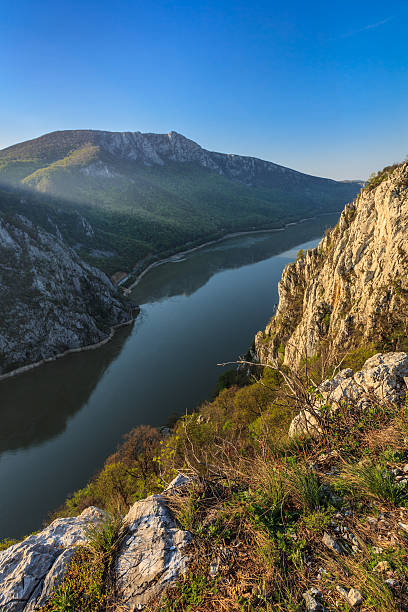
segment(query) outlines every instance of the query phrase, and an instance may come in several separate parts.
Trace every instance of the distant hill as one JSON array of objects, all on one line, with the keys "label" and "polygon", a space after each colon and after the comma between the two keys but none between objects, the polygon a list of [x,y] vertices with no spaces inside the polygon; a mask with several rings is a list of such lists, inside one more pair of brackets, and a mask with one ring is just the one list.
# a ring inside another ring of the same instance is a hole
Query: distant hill
[{"label": "distant hill", "polygon": [[5,190],[12,188],[22,193],[23,201],[31,193],[38,205],[44,205],[54,212],[82,217],[89,226],[89,235],[79,242],[72,236],[66,237],[87,259],[111,274],[119,269],[130,271],[137,262],[158,254],[165,254],[185,245],[192,245],[234,231],[274,227],[308,216],[331,211],[340,211],[346,202],[353,199],[362,186],[360,182],[342,182],[311,176],[256,158],[207,151],[194,142],[175,132],[167,134],[75,130],[55,132],[0,150],[0,183]]}]

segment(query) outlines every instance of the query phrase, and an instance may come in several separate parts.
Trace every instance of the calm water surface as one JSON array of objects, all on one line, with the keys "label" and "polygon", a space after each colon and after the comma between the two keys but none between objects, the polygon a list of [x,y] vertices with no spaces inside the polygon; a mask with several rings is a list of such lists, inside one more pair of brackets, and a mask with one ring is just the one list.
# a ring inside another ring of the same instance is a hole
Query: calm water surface
[{"label": "calm water surface", "polygon": [[85,485],[120,441],[122,435],[138,424],[164,425],[172,415],[192,409],[212,394],[221,370],[216,363],[233,360],[245,353],[257,331],[265,326],[278,299],[277,284],[285,265],[296,258],[297,250],[314,247],[326,228],[336,223],[337,215],[326,215],[277,232],[251,234],[227,240],[193,253],[182,261],[167,263],[150,271],[132,293],[133,299],[142,306],[141,314],[133,326],[120,330],[112,342],[97,350],[69,356],[15,378],[0,383],[0,537],[21,537],[39,528],[50,512],[61,504],[69,493]]}]

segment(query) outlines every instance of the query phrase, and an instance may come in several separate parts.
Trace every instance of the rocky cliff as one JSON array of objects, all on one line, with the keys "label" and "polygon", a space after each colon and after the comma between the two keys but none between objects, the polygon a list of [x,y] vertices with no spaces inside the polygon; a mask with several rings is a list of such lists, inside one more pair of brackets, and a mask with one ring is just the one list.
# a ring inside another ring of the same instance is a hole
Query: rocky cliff
[{"label": "rocky cliff", "polygon": [[388,176],[385,172],[381,182],[375,181],[364,189],[353,203],[346,206],[337,225],[327,234],[316,248],[298,255],[297,261],[285,268],[279,286],[279,305],[276,313],[264,331],[257,334],[255,342],[257,356],[261,362],[277,362],[283,360],[285,364],[295,364],[319,354],[326,346],[331,348],[333,360],[339,362],[346,351],[371,342],[382,348],[403,348],[407,330],[405,313],[408,302],[408,251],[406,238],[408,226],[408,163],[396,167]]},{"label": "rocky cliff", "polygon": [[[17,160],[34,159],[51,162],[72,155],[73,151],[83,151],[85,147],[94,147],[86,154],[108,153],[112,159],[118,159],[141,163],[148,166],[163,166],[170,163],[195,163],[219,174],[247,184],[267,183],[272,178],[289,182],[294,181],[299,185],[309,185],[313,183],[323,185],[335,185],[336,181],[312,176],[257,158],[233,154],[225,154],[206,150],[197,143],[174,131],[164,134],[133,132],[113,132],[93,130],[75,130],[70,131],[53,132],[36,139],[12,146],[0,151],[0,160]],[[110,178],[119,176],[108,164],[98,163],[90,159],[90,163],[82,169],[85,174]],[[348,186],[341,182],[346,192]],[[82,153],[81,158],[88,156]]]},{"label": "rocky cliff", "polygon": [[64,352],[100,342],[109,336],[112,327],[128,322],[131,317],[131,311],[103,273],[85,262],[59,238],[47,232],[22,215],[0,216],[0,375],[20,367],[52,357]]}]

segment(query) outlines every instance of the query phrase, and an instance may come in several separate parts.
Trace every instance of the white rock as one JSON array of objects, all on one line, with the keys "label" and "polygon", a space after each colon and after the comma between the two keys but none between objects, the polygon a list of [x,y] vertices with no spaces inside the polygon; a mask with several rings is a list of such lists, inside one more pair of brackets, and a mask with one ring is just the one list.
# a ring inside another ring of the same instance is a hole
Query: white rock
[{"label": "white rock", "polygon": [[105,516],[104,512],[94,507],[85,509],[79,517],[58,519],[54,521],[44,530],[0,552],[0,611],[5,612],[29,612],[39,609],[58,586],[64,577],[69,562],[78,547],[86,541],[86,533],[90,525],[102,520]]},{"label": "white rock", "polygon": [[325,381],[317,388],[317,395],[312,408],[307,407],[296,416],[292,421],[289,428],[289,436],[293,438],[308,435],[316,438],[321,432],[321,425],[320,420],[322,404],[329,404],[332,410],[336,410],[343,404],[351,403],[362,406],[368,405],[372,402],[380,402],[384,401],[395,402],[400,400],[406,389],[401,387],[400,381],[408,375],[408,355],[404,353],[393,353],[377,354],[366,361],[362,369],[354,374],[350,369],[344,370],[331,379]]},{"label": "white rock", "polygon": [[347,598],[351,607],[355,607],[359,606],[363,602],[363,598],[361,592],[354,588],[351,588],[348,593]]},{"label": "white rock", "polygon": [[326,532],[325,532],[322,539],[322,543],[330,549],[339,554],[342,554],[342,550],[340,546],[336,540]]},{"label": "white rock", "polygon": [[144,605],[153,597],[159,595],[166,585],[175,580],[180,574],[186,571],[188,559],[186,548],[192,538],[191,534],[178,528],[169,511],[162,496],[154,495],[133,505],[124,520],[125,534],[118,555],[115,568],[117,590],[121,605],[130,610],[139,604]]},{"label": "white rock", "polygon": [[317,601],[316,597],[322,594],[316,589],[310,589],[302,595],[305,601],[306,609],[309,612],[323,612],[323,607],[321,603]]}]

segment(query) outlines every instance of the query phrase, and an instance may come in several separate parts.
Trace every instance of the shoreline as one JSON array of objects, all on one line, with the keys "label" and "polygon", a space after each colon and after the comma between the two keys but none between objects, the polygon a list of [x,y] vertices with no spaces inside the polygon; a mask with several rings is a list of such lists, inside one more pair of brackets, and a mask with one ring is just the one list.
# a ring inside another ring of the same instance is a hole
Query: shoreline
[{"label": "shoreline", "polygon": [[133,324],[140,312],[140,307],[138,313],[126,322],[112,326],[110,332],[105,338],[98,342],[80,347],[69,349],[61,353],[59,353],[51,357],[40,360],[15,369],[0,375],[0,382],[27,372],[41,366],[58,360],[72,354],[93,350],[96,350],[112,340],[117,330],[119,329]]},{"label": "shoreline", "polygon": [[[131,293],[132,289],[137,286],[144,276],[152,269],[166,263],[178,263],[184,256],[196,251],[232,238],[252,234],[280,232],[291,226],[298,225],[304,222],[328,215],[336,214],[337,210],[310,217],[303,218],[295,222],[290,222],[279,228],[275,228],[251,230],[229,233],[219,238],[208,241],[186,250],[175,253],[163,259],[152,263],[148,266],[139,274],[131,285],[123,290],[124,295],[127,296]],[[0,382],[27,372],[41,366],[55,361],[71,354],[92,350],[96,350],[109,342],[114,336],[117,329],[133,324],[140,313],[140,307],[136,315],[125,322],[112,326],[108,335],[102,340],[96,343],[76,348],[68,349],[51,357],[19,367],[15,369],[0,375]]]},{"label": "shoreline", "polygon": [[286,223],[281,228],[275,228],[251,230],[229,233],[219,238],[207,241],[195,247],[183,251],[177,252],[165,258],[152,263],[147,266],[135,279],[129,287],[124,288],[123,292],[125,296],[128,296],[131,292],[140,282],[145,275],[154,268],[167,263],[178,263],[179,258],[189,254],[193,252],[229,239],[249,234],[268,233],[283,231],[289,227],[300,224],[304,222],[328,215],[336,214],[337,210],[310,217],[303,218],[298,221]]}]

